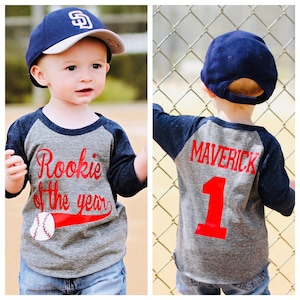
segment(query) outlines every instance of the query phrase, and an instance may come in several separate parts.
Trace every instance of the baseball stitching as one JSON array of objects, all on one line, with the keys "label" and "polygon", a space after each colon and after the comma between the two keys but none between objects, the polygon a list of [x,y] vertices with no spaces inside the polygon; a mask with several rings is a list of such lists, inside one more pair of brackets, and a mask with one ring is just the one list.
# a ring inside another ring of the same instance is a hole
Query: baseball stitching
[{"label": "baseball stitching", "polygon": [[48,217],[50,214],[51,213],[47,213],[46,217],[44,219],[42,226],[44,232],[49,239],[51,238],[51,233],[47,231],[46,225],[46,221]]}]

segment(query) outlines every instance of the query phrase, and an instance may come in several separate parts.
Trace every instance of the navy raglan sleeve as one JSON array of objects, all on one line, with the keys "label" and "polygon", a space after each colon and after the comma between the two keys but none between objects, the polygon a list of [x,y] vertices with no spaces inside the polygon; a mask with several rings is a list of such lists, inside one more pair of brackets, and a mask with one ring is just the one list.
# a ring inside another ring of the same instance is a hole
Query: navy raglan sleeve
[{"label": "navy raglan sleeve", "polygon": [[[25,151],[24,144],[29,131],[38,118],[42,108],[40,108],[35,111],[25,115],[16,120],[8,129],[7,138],[6,142],[5,149],[12,149],[15,151],[15,155],[21,156],[27,166],[28,171],[29,169],[29,163]],[[20,194],[23,189],[25,188],[28,181],[28,177],[29,171],[25,177],[23,188],[19,193],[15,194],[11,194],[6,191],[6,197],[9,198],[15,197]]]},{"label": "navy raglan sleeve", "polygon": [[114,145],[112,150],[110,167],[107,175],[110,183],[114,192],[124,197],[130,197],[134,195],[147,186],[147,181],[141,183],[135,173],[134,165],[134,161],[136,156],[133,150],[129,140],[126,133],[121,127],[114,123],[114,128],[112,132],[114,136]]},{"label": "navy raglan sleeve", "polygon": [[[27,166],[28,169],[29,166],[26,154],[24,150],[24,142],[26,135],[28,131],[28,127],[23,125],[29,125],[29,121],[28,123],[21,121],[24,119],[20,119],[20,120],[15,121],[10,127],[7,134],[7,138],[6,142],[5,149],[11,149],[15,151],[15,155],[17,155],[21,156]],[[21,193],[21,192],[25,187],[27,183],[28,179],[28,173],[26,174],[24,183],[23,188],[19,193],[15,194],[8,193],[6,190],[5,194],[6,198],[10,198],[15,197]]]},{"label": "navy raglan sleeve", "polygon": [[174,160],[177,156],[184,146],[186,142],[190,137],[197,129],[200,125],[199,124],[203,118],[191,116],[186,116],[182,115],[178,116],[173,116],[168,114],[164,112],[162,107],[157,104],[153,104],[153,138],[168,155]]},{"label": "navy raglan sleeve", "polygon": [[289,216],[293,211],[295,204],[295,191],[289,187],[289,179],[287,173],[285,169],[285,164],[283,154],[281,148],[279,144],[276,140],[273,140],[266,145],[265,146],[265,153],[259,172],[259,193],[264,205],[279,212],[285,216]]}]

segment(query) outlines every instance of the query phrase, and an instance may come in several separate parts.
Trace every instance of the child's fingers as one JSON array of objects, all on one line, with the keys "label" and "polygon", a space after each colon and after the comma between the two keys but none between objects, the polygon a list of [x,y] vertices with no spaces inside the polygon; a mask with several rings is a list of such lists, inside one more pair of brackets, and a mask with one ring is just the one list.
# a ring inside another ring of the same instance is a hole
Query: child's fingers
[{"label": "child's fingers", "polygon": [[6,170],[6,174],[9,176],[19,177],[23,176],[27,174],[27,168],[26,164],[22,163],[23,164],[13,164],[9,166]]},{"label": "child's fingers", "polygon": [[8,149],[6,150],[5,151],[5,159],[7,159],[11,157],[13,154],[14,156],[15,151],[12,149]]},{"label": "child's fingers", "polygon": [[26,169],[27,166],[26,165],[21,157],[17,155],[12,155],[11,157],[8,153],[6,160],[5,161],[5,165],[7,169],[11,168],[18,167],[17,169],[23,170],[21,169]]}]

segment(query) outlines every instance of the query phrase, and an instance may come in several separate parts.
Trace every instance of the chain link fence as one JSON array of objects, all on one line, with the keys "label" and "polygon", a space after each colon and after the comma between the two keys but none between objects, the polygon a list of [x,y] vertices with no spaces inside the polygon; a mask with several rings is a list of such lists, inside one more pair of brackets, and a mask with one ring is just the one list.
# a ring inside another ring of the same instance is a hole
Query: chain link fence
[{"label": "chain link fence", "polygon": [[[166,111],[172,114],[187,114],[207,116],[214,114],[214,108],[209,98],[201,91],[199,76],[203,63],[206,51],[213,38],[225,32],[238,29],[252,32],[262,37],[275,57],[279,74],[276,90],[268,101],[256,107],[253,119],[257,125],[265,126],[280,141],[286,160],[286,168],[290,177],[294,178],[295,166],[295,59],[295,7],[275,5],[261,6],[232,5],[228,6],[182,6],[153,6],[153,101],[162,105]],[[175,274],[176,270],[173,258],[178,217],[178,189],[177,176],[174,163],[154,142],[153,151],[153,294],[178,294],[175,284]],[[272,294],[283,295],[295,295],[295,212],[289,217],[284,217],[274,211],[266,209],[266,221],[269,234],[270,271],[270,289]]]}]

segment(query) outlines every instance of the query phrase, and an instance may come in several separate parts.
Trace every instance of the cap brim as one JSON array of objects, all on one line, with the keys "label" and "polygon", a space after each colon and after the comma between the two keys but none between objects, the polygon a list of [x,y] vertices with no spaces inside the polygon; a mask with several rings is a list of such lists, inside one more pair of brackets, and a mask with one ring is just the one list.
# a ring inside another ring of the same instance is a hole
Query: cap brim
[{"label": "cap brim", "polygon": [[72,36],[64,40],[63,40],[43,51],[43,54],[57,54],[62,52],[66,50],[85,37],[89,36],[98,38],[102,40],[109,48],[112,54],[120,54],[124,52],[125,48],[124,44],[120,37],[115,33],[109,30],[105,29],[96,29],[94,30],[89,31],[73,36]]}]

